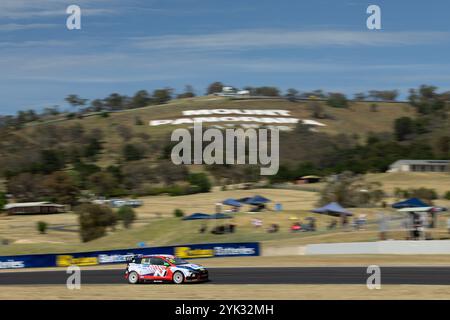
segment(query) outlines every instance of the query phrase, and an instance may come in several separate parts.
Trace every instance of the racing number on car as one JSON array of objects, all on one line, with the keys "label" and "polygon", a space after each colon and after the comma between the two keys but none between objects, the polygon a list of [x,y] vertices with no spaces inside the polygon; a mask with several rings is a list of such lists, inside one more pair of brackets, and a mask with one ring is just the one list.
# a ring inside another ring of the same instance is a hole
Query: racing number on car
[{"label": "racing number on car", "polygon": [[159,267],[155,267],[154,276],[159,277],[165,277],[167,273],[167,272],[166,268],[162,267],[163,268]]}]

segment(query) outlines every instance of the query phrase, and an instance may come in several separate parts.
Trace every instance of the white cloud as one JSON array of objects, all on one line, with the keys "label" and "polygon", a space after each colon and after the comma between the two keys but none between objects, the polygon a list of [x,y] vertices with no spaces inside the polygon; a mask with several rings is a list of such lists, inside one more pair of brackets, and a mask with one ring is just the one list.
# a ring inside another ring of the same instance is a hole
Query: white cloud
[{"label": "white cloud", "polygon": [[301,47],[336,46],[399,46],[425,44],[437,43],[450,40],[450,32],[402,32],[340,31],[333,30],[325,31],[300,31],[278,30],[262,30],[244,30],[210,34],[194,35],[179,35],[157,36],[134,38],[134,45],[139,48],[150,49],[174,49],[217,50],[234,50],[256,48]]},{"label": "white cloud", "polygon": [[26,30],[41,29],[45,29],[52,28],[58,26],[57,24],[21,24],[12,23],[8,24],[0,24],[0,31],[6,32],[11,31]]}]

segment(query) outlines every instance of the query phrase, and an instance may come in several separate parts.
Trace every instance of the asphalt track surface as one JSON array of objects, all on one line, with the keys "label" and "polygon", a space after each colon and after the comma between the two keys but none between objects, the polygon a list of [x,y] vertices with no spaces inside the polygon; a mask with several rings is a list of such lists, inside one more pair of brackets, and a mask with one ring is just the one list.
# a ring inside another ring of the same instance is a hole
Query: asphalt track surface
[{"label": "asphalt track surface", "polygon": [[[367,268],[359,267],[284,267],[280,268],[272,267],[247,267],[243,268],[209,268],[210,284],[366,284],[368,277]],[[450,267],[381,267],[381,284],[445,285],[450,285]],[[65,285],[69,275],[64,271],[35,271],[31,272],[0,272],[0,285]],[[107,269],[103,270],[82,270],[81,277],[82,284],[127,284],[123,269]]]}]

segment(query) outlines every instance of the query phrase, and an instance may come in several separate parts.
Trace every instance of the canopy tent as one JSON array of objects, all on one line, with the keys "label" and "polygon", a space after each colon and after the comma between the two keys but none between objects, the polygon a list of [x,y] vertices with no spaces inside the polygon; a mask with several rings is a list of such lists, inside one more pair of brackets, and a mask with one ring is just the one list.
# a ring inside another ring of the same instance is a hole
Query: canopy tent
[{"label": "canopy tent", "polygon": [[392,204],[392,208],[398,209],[407,208],[424,207],[428,207],[429,205],[425,203],[421,200],[417,198],[410,198],[410,199],[402,201]]},{"label": "canopy tent", "polygon": [[231,198],[229,198],[225,200],[222,203],[225,205],[236,207],[241,207],[242,205],[239,201]]},{"label": "canopy tent", "polygon": [[183,220],[196,220],[207,219],[211,219],[211,216],[207,214],[201,213],[196,213],[192,214],[183,218]]},{"label": "canopy tent", "polygon": [[[246,204],[255,205],[259,205],[267,203],[271,201],[271,200],[264,197],[263,196],[255,195],[254,197],[248,198],[240,199],[240,201],[246,203]],[[245,201],[242,201],[243,200]]]},{"label": "canopy tent", "polygon": [[227,219],[232,218],[234,217],[221,213],[217,213],[209,215],[209,219]]},{"label": "canopy tent", "polygon": [[313,210],[311,211],[315,213],[326,214],[338,217],[342,215],[350,216],[354,215],[345,209],[339,204],[335,202],[332,202],[322,207]]}]

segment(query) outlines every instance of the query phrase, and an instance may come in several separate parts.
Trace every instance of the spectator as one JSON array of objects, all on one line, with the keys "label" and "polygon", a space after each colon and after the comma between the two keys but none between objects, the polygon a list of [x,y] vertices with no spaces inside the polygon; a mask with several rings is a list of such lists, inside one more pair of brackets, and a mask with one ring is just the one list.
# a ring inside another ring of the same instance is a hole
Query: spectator
[{"label": "spectator", "polygon": [[256,219],[252,219],[252,225],[256,228],[258,228],[262,226],[263,224],[263,223],[261,219],[255,218]]},{"label": "spectator", "polygon": [[298,232],[302,230],[302,228],[300,222],[295,222],[295,224],[294,222],[290,228],[291,232]]},{"label": "spectator", "polygon": [[279,228],[278,224],[272,224],[267,230],[268,233],[274,233],[278,232]]},{"label": "spectator", "polygon": [[328,231],[329,230],[335,229],[337,225],[337,221],[336,220],[332,220],[327,227]]}]

